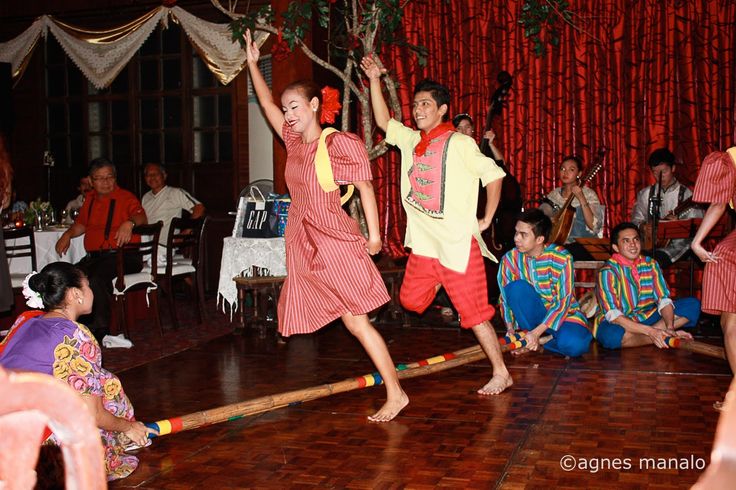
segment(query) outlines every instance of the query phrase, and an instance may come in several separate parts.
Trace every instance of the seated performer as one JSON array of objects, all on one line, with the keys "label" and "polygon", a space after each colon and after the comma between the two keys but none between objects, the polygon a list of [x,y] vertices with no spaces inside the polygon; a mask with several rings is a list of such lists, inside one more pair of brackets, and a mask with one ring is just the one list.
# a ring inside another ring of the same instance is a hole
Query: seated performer
[{"label": "seated performer", "polygon": [[595,321],[594,336],[605,348],[614,349],[652,344],[660,348],[668,348],[665,338],[674,336],[692,339],[690,333],[676,329],[695,327],[700,315],[700,303],[696,298],[688,297],[673,301],[659,265],[654,259],[642,255],[639,231],[634,223],[625,222],[616,226],[611,233],[612,256],[599,271],[596,292],[600,311]]},{"label": "seated performer", "polygon": [[[79,317],[91,311],[94,298],[88,279],[80,268],[64,262],[54,262],[44,267],[40,273],[31,273],[26,280],[23,293],[30,308],[43,308],[43,312],[32,311],[23,313],[0,346],[0,363],[4,368],[38,372],[50,375],[69,385],[79,393],[96,421],[104,448],[105,466],[108,480],[125,478],[138,467],[138,458],[125,453],[132,445],[143,446],[149,443],[148,434],[158,434],[135,419],[132,405],[125,393],[118,378],[102,367],[100,346],[90,331],[78,321]],[[52,433],[47,441],[57,445],[58,440]]]},{"label": "seated performer", "polygon": [[[643,235],[651,237],[652,212],[658,196],[657,187],[661,179],[662,189],[658,215],[661,220],[669,220],[699,218],[703,216],[702,210],[693,207],[676,216],[672,212],[682,203],[693,196],[691,190],[684,185],[678,182],[675,176],[675,155],[666,148],[661,148],[652,152],[647,162],[656,183],[647,187],[638,192],[636,201],[632,214],[632,222],[640,227]],[[666,246],[655,249],[652,255],[664,269],[681,258],[688,252],[691,239],[672,239]]]},{"label": "seated performer", "polygon": [[587,322],[574,296],[572,260],[570,253],[560,246],[546,243],[552,226],[550,219],[540,209],[530,209],[519,214],[514,239],[516,246],[502,257],[498,278],[501,294],[501,311],[510,334],[518,328],[526,331],[527,347],[531,350],[538,350],[540,335],[551,334],[553,339],[545,344],[545,349],[565,356],[576,357],[587,352],[592,338]]},{"label": "seated performer", "polygon": [[588,187],[579,185],[583,167],[583,160],[573,154],[564,158],[559,170],[562,186],[555,189],[547,195],[540,208],[546,215],[552,218],[559,212],[570,195],[574,195],[571,205],[575,210],[572,226],[564,245],[576,260],[592,260],[593,258],[582,245],[575,242],[575,238],[599,237],[601,232],[603,222],[602,209],[599,198],[595,191]]}]

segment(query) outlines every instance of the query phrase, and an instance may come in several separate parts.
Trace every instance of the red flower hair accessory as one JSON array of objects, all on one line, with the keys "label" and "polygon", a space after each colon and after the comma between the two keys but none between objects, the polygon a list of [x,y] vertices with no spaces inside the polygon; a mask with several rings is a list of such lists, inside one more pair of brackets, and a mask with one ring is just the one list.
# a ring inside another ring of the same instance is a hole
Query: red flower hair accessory
[{"label": "red flower hair accessory", "polygon": [[334,123],[336,115],[341,108],[341,104],[339,101],[339,90],[326,86],[321,89],[322,99],[322,104],[320,120],[320,124],[329,123]]}]

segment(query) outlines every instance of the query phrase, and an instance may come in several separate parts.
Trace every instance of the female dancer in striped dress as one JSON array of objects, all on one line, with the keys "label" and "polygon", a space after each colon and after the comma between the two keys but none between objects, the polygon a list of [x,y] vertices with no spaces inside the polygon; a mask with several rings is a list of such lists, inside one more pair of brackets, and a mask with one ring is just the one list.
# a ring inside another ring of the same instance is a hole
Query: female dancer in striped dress
[{"label": "female dancer in striped dress", "polygon": [[[736,146],[725,152],[713,152],[705,158],[697,179],[693,196],[693,201],[710,203],[702,222],[691,244],[691,249],[705,264],[702,291],[702,311],[713,314],[720,314],[720,321],[724,336],[725,347],[732,372],[736,373],[736,286],[736,231],[733,231],[720,242],[711,253],[701,244],[723,215],[729,202],[733,205],[736,201]],[[714,406],[719,410],[722,404],[718,402]]]},{"label": "female dancer in striped dress", "polygon": [[282,94],[280,108],[273,100],[272,95],[257,65],[260,52],[249,31],[245,34],[247,61],[252,83],[263,111],[270,124],[286,145],[287,155],[285,178],[292,199],[285,235],[287,266],[288,275],[283,287],[278,306],[279,330],[282,335],[310,333],[339,318],[363,346],[376,366],[386,385],[387,401],[380,410],[368,418],[372,421],[384,422],[393,419],[408,403],[408,398],[401,387],[390,355],[383,339],[370,322],[367,313],[386,303],[390,299],[380,274],[369,256],[378,253],[381,248],[376,201],[371,182],[372,175],[365,147],[358,137],[349,133],[335,133],[326,138],[335,183],[353,183],[360,193],[369,231],[368,242],[363,238],[356,222],[341,209],[339,189],[327,193],[318,183],[314,160],[322,130],[320,124],[321,94],[314,81],[293,82]]}]

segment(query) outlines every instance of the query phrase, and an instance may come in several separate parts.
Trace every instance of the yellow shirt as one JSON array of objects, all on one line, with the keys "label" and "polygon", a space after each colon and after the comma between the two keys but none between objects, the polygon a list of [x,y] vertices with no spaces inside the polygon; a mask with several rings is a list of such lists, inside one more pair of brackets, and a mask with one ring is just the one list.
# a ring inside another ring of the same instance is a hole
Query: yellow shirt
[{"label": "yellow shirt", "polygon": [[484,156],[473,139],[458,132],[451,137],[447,151],[444,190],[444,217],[438,218],[429,216],[413,206],[408,204],[405,199],[410,190],[409,172],[413,164],[413,150],[420,140],[420,132],[407,127],[394,119],[390,119],[386,133],[386,142],[399,148],[401,152],[401,193],[402,203],[407,215],[407,227],[404,246],[411,248],[414,254],[438,259],[444,267],[464,274],[468,263],[471,243],[471,238],[475,238],[483,255],[494,261],[495,257],[488,251],[481,236],[476,215],[478,196],[478,178],[484,186],[493,181],[503,178],[505,174],[492,159]]}]

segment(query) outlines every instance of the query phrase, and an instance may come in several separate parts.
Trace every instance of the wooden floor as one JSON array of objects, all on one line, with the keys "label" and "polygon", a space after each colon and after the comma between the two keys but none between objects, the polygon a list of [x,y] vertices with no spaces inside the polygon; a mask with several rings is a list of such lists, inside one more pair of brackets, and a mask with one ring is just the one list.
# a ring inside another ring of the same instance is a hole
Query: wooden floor
[{"label": "wooden floor", "polygon": [[[411,402],[395,421],[385,424],[369,423],[365,418],[383,404],[383,387],[363,389],[248,418],[163,437],[139,452],[140,468],[127,479],[113,483],[110,488],[180,489],[291,488],[689,488],[702,471],[687,468],[707,463],[718,415],[711,404],[725,393],[731,378],[727,363],[683,351],[660,351],[652,347],[616,352],[594,349],[581,359],[570,360],[548,353],[506,358],[515,384],[501,396],[481,397],[474,392],[490,378],[490,368],[486,361],[403,382]],[[374,369],[361,348],[340,324],[332,325],[311,336],[297,336],[280,345],[273,332],[234,334],[227,317],[217,313],[213,302],[210,321],[200,329],[190,326],[177,331],[167,330],[163,344],[156,335],[133,330],[136,345],[131,351],[104,349],[105,366],[118,373],[140,419],[150,422],[262,396],[317,385],[369,373]],[[413,361],[476,344],[471,333],[444,325],[430,316],[415,319],[415,327],[379,326],[396,363]],[[699,330],[712,343],[721,343],[714,327]],[[565,472],[560,465],[569,463],[574,457],[576,468]]]}]

